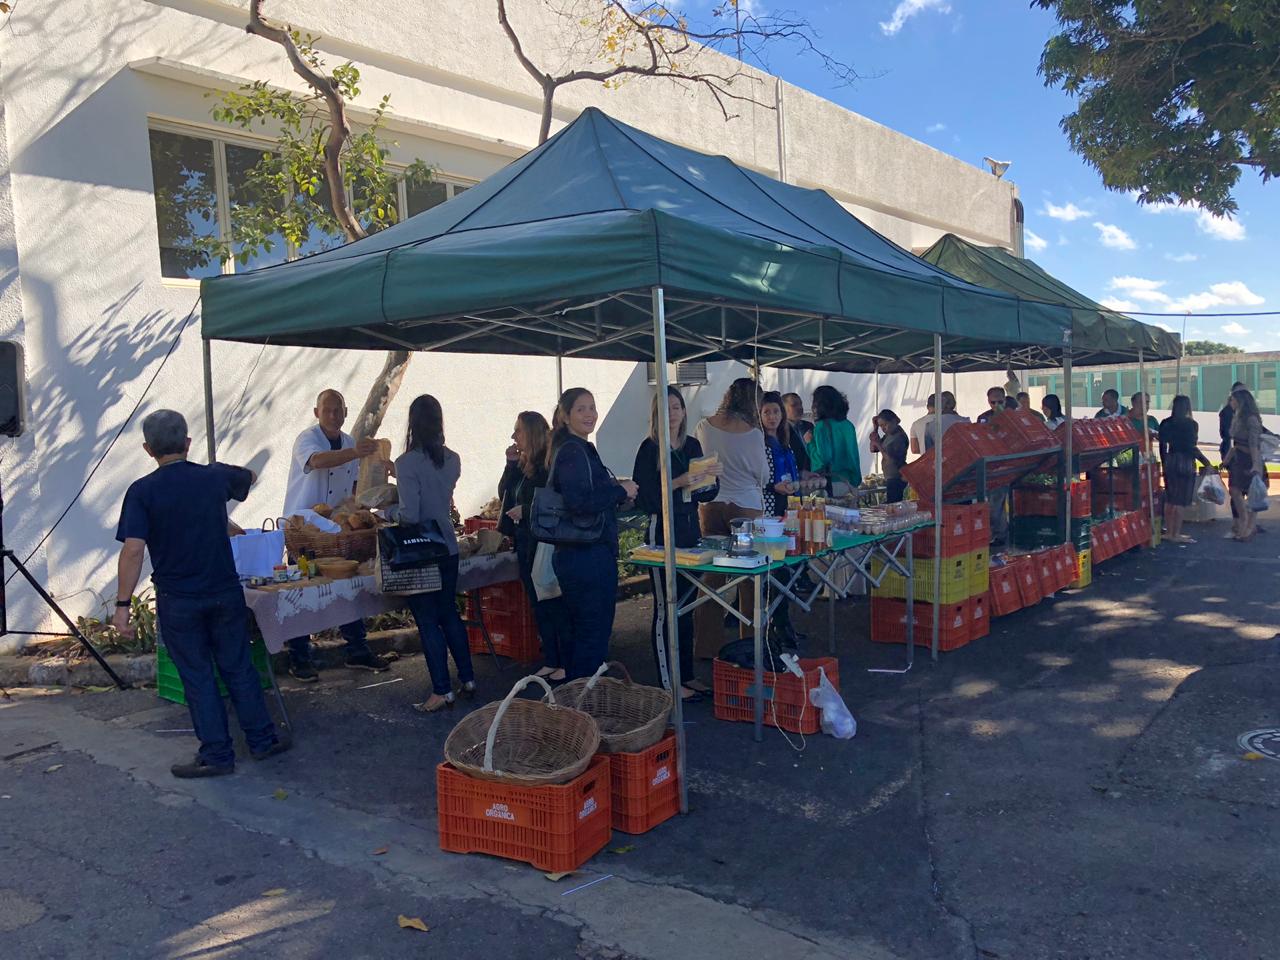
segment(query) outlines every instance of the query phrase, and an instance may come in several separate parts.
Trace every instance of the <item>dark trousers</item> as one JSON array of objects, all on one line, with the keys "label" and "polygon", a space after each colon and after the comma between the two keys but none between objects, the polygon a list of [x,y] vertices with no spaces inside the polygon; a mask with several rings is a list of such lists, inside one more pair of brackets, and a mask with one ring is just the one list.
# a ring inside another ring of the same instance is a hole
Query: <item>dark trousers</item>
[{"label": "dark trousers", "polygon": [[567,635],[562,641],[561,650],[566,660],[565,667],[568,679],[590,676],[608,657],[616,604],[617,578],[617,564],[611,546],[602,543],[579,547],[556,546],[553,559],[553,567],[560,585],[566,614]]},{"label": "dark trousers", "polygon": [[433,694],[444,696],[452,691],[447,656],[452,655],[460,682],[467,683],[475,679],[465,626],[458,611],[456,599],[459,561],[455,554],[440,564],[442,587],[440,591],[410,595],[406,599],[419,630],[422,646],[432,683]]},{"label": "dark trousers", "polygon": [[532,610],[539,636],[545,666],[559,669],[567,666],[561,649],[562,639],[567,629],[565,605],[561,596],[547,600],[538,600],[532,579],[532,568],[536,544],[531,541],[526,542],[518,533],[517,538],[517,556],[521,581]]},{"label": "dark trousers", "polygon": [[199,757],[210,766],[233,766],[235,757],[225,706],[217,686],[217,674],[222,677],[251,751],[265,750],[276,742],[276,729],[270,717],[257,672],[251,661],[248,611],[240,588],[201,598],[158,596],[157,615],[160,637],[182,681],[194,731],[200,742]]},{"label": "dark trousers", "polygon": [[[651,640],[655,662],[662,685],[668,691],[672,690],[669,663],[669,638],[667,628],[667,614],[665,569],[653,567],[650,571],[653,588],[653,616],[651,630]],[[682,685],[694,679],[693,650],[694,615],[690,612],[678,616],[679,665]],[[677,573],[677,606],[683,606],[697,597],[697,587],[681,575]]]},{"label": "dark trousers", "polygon": [[907,486],[907,482],[901,479],[886,479],[886,502],[891,503],[902,502]]},{"label": "dark trousers", "polygon": [[[347,656],[351,657],[363,654],[369,651],[364,623],[361,619],[340,626],[339,630],[347,645]],[[287,644],[291,660],[294,664],[309,665],[312,659],[311,639],[309,635],[290,639]]]}]

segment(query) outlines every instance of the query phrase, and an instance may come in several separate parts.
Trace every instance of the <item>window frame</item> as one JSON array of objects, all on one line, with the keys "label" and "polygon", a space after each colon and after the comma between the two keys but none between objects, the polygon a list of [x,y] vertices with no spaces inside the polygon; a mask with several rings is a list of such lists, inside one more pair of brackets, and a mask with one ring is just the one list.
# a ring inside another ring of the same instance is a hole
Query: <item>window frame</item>
[{"label": "window frame", "polygon": [[[265,137],[256,137],[213,125],[148,116],[146,126],[147,132],[156,131],[210,142],[212,146],[216,201],[217,235],[224,242],[230,242],[231,209],[226,147],[233,146],[269,152],[275,141]],[[389,162],[386,166],[397,174],[397,204],[398,222],[406,220],[408,207],[407,184],[403,176],[408,168],[407,164]],[[433,170],[433,180],[446,186],[446,203],[457,195],[459,187],[464,191],[474,186],[477,180]],[[184,287],[199,286],[200,279],[187,277],[162,277],[161,281],[166,285]],[[220,274],[234,274],[236,265],[234,256],[223,259]],[[286,261],[300,259],[295,244],[286,243]],[[150,164],[150,143],[148,138],[148,160]],[[154,167],[152,187],[154,209]],[[348,203],[352,194],[348,188]]]}]

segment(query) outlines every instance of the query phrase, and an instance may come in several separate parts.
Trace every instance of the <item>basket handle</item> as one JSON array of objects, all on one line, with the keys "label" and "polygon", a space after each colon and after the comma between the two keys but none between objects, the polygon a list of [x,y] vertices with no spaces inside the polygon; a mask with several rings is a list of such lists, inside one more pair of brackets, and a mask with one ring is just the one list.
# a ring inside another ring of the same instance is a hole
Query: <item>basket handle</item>
[{"label": "basket handle", "polygon": [[[261,528],[265,533],[269,530],[273,531],[277,529],[281,526],[283,518],[278,518],[266,517],[262,522]],[[267,527],[269,523],[271,526]]]},{"label": "basket handle", "polygon": [[518,681],[500,704],[492,721],[486,738],[483,768],[485,772],[493,772],[492,756],[497,733],[500,722],[515,696],[533,681],[539,684],[546,690],[546,696],[554,707],[555,703],[554,694],[549,684],[542,678],[535,675],[529,675]]},{"label": "basket handle", "polygon": [[634,684],[628,670],[624,664],[616,660],[603,662],[587,682],[584,689],[584,694],[592,689],[598,680],[612,667],[616,667],[620,669],[624,676],[626,683],[630,686]]}]

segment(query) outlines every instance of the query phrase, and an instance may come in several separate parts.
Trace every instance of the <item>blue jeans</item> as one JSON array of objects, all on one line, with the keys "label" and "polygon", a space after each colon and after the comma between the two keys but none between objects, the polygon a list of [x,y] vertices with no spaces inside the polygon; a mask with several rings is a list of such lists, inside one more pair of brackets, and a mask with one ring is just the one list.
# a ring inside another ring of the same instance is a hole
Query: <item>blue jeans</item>
[{"label": "blue jeans", "polygon": [[609,643],[616,609],[617,563],[610,545],[600,543],[582,547],[556,547],[553,558],[553,567],[561,587],[566,617],[567,632],[561,647],[565,660],[566,675],[570,679],[590,676],[609,656]]},{"label": "blue jeans", "polygon": [[242,591],[238,588],[201,599],[160,595],[157,599],[157,615],[160,637],[181,678],[194,731],[201,744],[198,755],[207,765],[234,766],[235,756],[225,708],[216,682],[215,665],[226,687],[250,750],[261,751],[276,743],[276,729],[270,717],[257,672],[251,661],[247,610]]},{"label": "blue jeans", "polygon": [[[347,645],[347,658],[369,653],[365,628],[363,620],[358,620],[340,626],[339,630]],[[287,644],[291,660],[295,665],[310,665],[312,661],[311,639],[309,635],[290,639]]]},{"label": "blue jeans", "polygon": [[444,696],[452,691],[447,657],[452,654],[460,682],[467,683],[475,679],[465,626],[458,611],[456,598],[459,560],[455,554],[440,564],[442,587],[440,591],[410,595],[406,599],[419,630],[422,646],[432,683],[433,694]]},{"label": "blue jeans", "polygon": [[905,480],[899,479],[886,479],[886,503],[892,503],[901,502],[908,484]]},{"label": "blue jeans", "polygon": [[517,532],[517,555],[520,577],[533,613],[539,636],[545,666],[559,669],[565,666],[565,659],[561,651],[562,640],[567,630],[565,607],[563,599],[559,597],[547,600],[538,600],[532,579],[532,567],[536,544],[525,540],[522,534]]}]

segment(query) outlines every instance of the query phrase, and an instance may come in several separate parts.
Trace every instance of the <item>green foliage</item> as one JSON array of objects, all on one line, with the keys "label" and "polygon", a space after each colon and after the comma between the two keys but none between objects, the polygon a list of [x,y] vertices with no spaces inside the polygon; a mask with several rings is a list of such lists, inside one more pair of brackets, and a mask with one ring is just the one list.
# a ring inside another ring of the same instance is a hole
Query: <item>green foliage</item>
[{"label": "green foliage", "polygon": [[1274,0],[1033,0],[1033,4],[1055,13],[1062,30],[1046,43],[1039,68],[1048,86],[1059,86],[1077,99],[1077,109],[1061,121],[1072,148],[1099,171],[1107,188],[1136,191],[1141,202],[1193,202],[1220,216],[1237,209],[1232,193],[1244,166],[1253,166],[1266,181],[1280,172],[1280,5]]},{"label": "green foliage", "polygon": [[620,579],[639,575],[643,573],[642,569],[626,562],[632,550],[645,543],[644,529],[632,527],[625,527],[619,530],[619,547],[618,574]]},{"label": "green foliage", "polygon": [[[155,651],[157,639],[157,626],[154,596],[149,592],[131,597],[130,620],[136,631],[134,638],[123,637],[110,625],[111,613],[106,611],[101,617],[77,617],[77,626],[100,652],[136,655]],[[42,647],[41,652],[57,655],[83,656],[83,649],[74,638],[61,638],[55,649],[47,645]]]},{"label": "green foliage", "polygon": [[[331,203],[324,153],[332,119],[321,95],[299,96],[259,81],[220,95],[210,114],[216,121],[248,130],[263,130],[275,136],[275,144],[232,185],[230,239],[192,238],[191,246],[197,253],[216,260],[233,256],[242,264],[271,251],[282,241],[296,248],[319,240],[322,248],[341,244],[347,239]],[[368,125],[352,129],[340,151],[344,191],[348,194],[354,217],[368,234],[398,222],[398,173],[387,166],[388,150],[396,144],[383,138],[383,125],[390,98],[384,95]],[[342,100],[350,102],[360,94],[360,70],[349,62],[335,67],[329,75]],[[314,50],[314,38],[293,34],[301,55],[321,73],[324,65]],[[430,181],[433,169],[417,159],[405,171],[402,178],[414,185]]]},{"label": "green foliage", "polygon": [[1184,356],[1201,356],[1219,354],[1227,354],[1243,352],[1241,348],[1222,343],[1205,340],[1193,340],[1184,342]]}]

